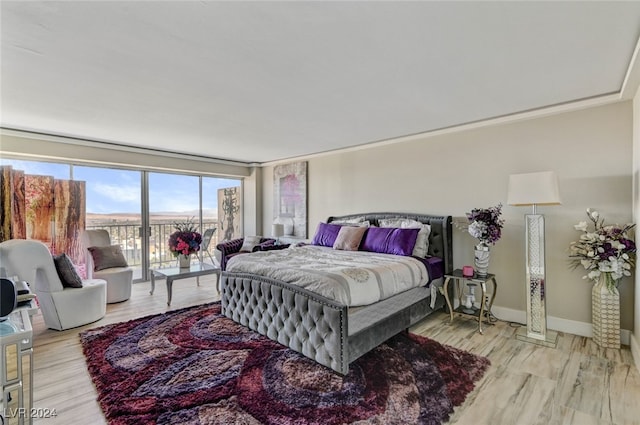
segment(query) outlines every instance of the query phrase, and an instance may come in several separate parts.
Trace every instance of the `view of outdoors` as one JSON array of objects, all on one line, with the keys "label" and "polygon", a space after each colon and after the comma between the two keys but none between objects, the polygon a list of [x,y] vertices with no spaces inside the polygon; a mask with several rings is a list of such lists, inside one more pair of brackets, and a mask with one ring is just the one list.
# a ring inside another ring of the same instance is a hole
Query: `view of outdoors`
[{"label": "view of outdoors", "polygon": [[[121,246],[130,266],[137,268],[136,275],[139,279],[144,276],[142,266],[146,255],[150,266],[165,265],[175,260],[169,251],[167,242],[176,222],[192,219],[199,225],[199,232],[204,233],[206,229],[216,228],[208,248],[212,254],[219,238],[235,233],[221,232],[219,220],[219,208],[218,195],[226,189],[240,186],[241,181],[237,179],[151,172],[43,162],[14,160],[1,158],[0,165],[9,165],[15,170],[22,170],[26,175],[51,176],[57,179],[68,179],[85,182],[85,229],[107,229],[113,243]],[[144,241],[142,208],[144,196],[148,196],[149,216],[148,240]],[[146,178],[148,190],[144,190],[142,181]],[[204,259],[211,258],[205,254]],[[50,239],[56,240],[53,234]]]}]

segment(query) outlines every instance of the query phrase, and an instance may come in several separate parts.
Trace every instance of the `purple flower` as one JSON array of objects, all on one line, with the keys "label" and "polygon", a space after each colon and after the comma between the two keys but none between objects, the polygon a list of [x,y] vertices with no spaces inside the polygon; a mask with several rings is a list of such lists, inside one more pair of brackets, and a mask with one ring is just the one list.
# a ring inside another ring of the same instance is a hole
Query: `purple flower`
[{"label": "purple flower", "polygon": [[631,275],[631,270],[635,262],[636,246],[634,242],[628,238],[628,234],[635,225],[631,224],[623,226],[615,225],[609,225],[605,226],[604,221],[596,211],[587,208],[587,215],[593,224],[594,230],[589,232],[586,222],[582,222],[573,227],[582,233],[579,240],[570,244],[570,264],[575,268],[581,266],[588,273],[582,278],[597,281],[603,276],[607,279],[607,285],[612,289],[617,286],[619,281],[622,277]]},{"label": "purple flower", "polygon": [[501,212],[502,204],[496,205],[498,206],[483,209],[477,208],[466,214],[470,224],[468,230],[471,235],[479,239],[480,243],[487,245],[493,245],[501,238],[501,230],[505,221],[500,218]]}]

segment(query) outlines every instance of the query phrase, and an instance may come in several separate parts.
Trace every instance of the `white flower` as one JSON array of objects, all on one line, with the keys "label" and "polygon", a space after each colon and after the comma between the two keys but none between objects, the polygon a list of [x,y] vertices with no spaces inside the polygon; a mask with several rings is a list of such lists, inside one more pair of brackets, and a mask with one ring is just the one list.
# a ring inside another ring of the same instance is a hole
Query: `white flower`
[{"label": "white flower", "polygon": [[480,239],[486,231],[487,230],[487,226],[485,223],[477,221],[473,221],[469,226],[469,227],[468,231],[470,235],[476,238]]},{"label": "white flower", "polygon": [[587,274],[587,276],[590,280],[594,280],[595,281],[599,278],[600,274],[601,274],[599,270],[593,270]]},{"label": "white flower", "polygon": [[585,269],[590,269],[592,266],[592,262],[589,260],[584,259],[580,261],[582,265]]},{"label": "white flower", "polygon": [[[572,242],[569,247],[572,267],[583,267],[588,274],[582,277],[596,282],[605,274],[609,286],[611,282],[616,282],[625,276],[630,276],[635,262],[636,249],[629,233],[634,226],[633,224],[622,227],[618,225],[605,225],[598,212],[590,208],[587,211],[587,215],[594,229],[590,232],[587,227],[587,222],[580,222],[573,227],[581,233],[577,242]],[[609,258],[602,258],[605,254]]]},{"label": "white flower", "polygon": [[574,224],[574,228],[577,230],[585,232],[587,231],[587,223],[586,221],[582,221],[575,225]]}]

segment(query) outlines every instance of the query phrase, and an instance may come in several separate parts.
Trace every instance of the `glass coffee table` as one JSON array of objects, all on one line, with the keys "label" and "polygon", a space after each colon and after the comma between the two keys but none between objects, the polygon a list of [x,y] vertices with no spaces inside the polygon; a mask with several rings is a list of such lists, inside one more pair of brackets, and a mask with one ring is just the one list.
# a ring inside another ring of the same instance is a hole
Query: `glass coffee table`
[{"label": "glass coffee table", "polygon": [[151,279],[151,289],[150,294],[153,295],[155,288],[155,278],[166,278],[166,282],[168,298],[167,305],[170,306],[172,295],[172,286],[174,280],[183,279],[193,277],[198,277],[205,275],[216,274],[217,276],[216,289],[220,291],[219,285],[220,281],[220,268],[207,263],[195,263],[186,268],[175,267],[159,268],[149,268]]}]

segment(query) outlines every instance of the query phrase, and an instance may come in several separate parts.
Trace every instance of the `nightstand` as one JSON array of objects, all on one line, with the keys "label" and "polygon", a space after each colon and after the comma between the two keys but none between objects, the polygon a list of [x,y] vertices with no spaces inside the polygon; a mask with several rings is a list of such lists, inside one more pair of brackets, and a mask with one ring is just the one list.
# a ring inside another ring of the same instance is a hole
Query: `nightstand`
[{"label": "nightstand", "polygon": [[[475,274],[471,277],[463,276],[461,269],[457,269],[449,274],[445,274],[444,288],[444,293],[450,315],[450,324],[454,318],[454,313],[476,317],[478,321],[478,331],[483,334],[482,323],[485,312],[490,310],[496,295],[497,289],[497,282],[494,274],[488,274],[482,277]],[[470,307],[465,306],[462,299],[465,288],[469,292],[473,294],[475,287],[479,287],[481,297],[479,309],[472,304]],[[459,306],[454,310],[449,296],[448,286],[451,279],[455,280],[458,297]],[[491,297],[487,305],[486,295],[488,282],[492,282],[493,286]]]},{"label": "nightstand", "polygon": [[6,320],[0,322],[0,383],[2,387],[0,395],[0,424],[32,424],[33,365],[32,330],[28,309],[20,308],[11,313]]}]

